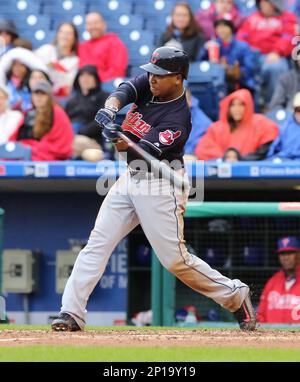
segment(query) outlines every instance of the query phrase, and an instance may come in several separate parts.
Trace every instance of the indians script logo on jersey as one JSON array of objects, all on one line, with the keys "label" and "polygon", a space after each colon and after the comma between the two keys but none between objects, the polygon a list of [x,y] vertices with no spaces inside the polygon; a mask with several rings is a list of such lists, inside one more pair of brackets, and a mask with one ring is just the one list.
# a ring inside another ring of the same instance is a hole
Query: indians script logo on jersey
[{"label": "indians script logo on jersey", "polygon": [[165,130],[164,132],[160,132],[159,135],[159,141],[164,145],[169,145],[173,144],[174,140],[178,138],[181,134],[181,131],[178,131],[174,132],[170,130]]},{"label": "indians script logo on jersey", "polygon": [[137,105],[133,104],[131,108],[128,112],[124,121],[122,125],[122,129],[125,131],[128,131],[136,136],[140,138],[142,138],[150,131],[151,127],[150,125],[146,123],[143,119],[143,115],[135,111],[137,109]]}]

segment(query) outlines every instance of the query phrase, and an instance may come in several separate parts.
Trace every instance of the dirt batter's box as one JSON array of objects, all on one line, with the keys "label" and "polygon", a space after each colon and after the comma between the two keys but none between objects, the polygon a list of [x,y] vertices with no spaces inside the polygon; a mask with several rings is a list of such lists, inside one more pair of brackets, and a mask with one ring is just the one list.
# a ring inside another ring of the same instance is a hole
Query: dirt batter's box
[{"label": "dirt batter's box", "polygon": [[[299,236],[300,232],[300,203],[277,203],[253,202],[249,203],[233,202],[210,202],[204,203],[190,202],[187,207],[185,218],[185,238],[190,251],[230,278],[240,278],[249,285],[254,293],[252,297],[254,305],[258,305],[260,294],[267,279],[278,270],[279,266],[276,251],[276,242],[279,237],[292,235]],[[180,313],[188,306],[194,306],[200,315],[202,321],[216,321],[223,322],[234,321],[231,314],[211,300],[195,292],[187,287],[161,266],[156,256],[152,256],[152,288],[151,293],[153,317],[153,326],[170,326],[178,324],[182,318]]]}]

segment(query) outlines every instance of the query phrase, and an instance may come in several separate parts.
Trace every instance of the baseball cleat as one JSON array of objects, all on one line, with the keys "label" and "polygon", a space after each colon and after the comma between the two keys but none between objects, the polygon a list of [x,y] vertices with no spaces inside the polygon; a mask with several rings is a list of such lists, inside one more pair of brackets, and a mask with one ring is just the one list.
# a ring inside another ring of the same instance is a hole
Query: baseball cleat
[{"label": "baseball cleat", "polygon": [[51,325],[52,329],[52,330],[57,331],[66,331],[64,332],[71,331],[80,331],[81,329],[72,316],[67,313],[60,313],[58,317],[59,318],[54,319]]},{"label": "baseball cleat", "polygon": [[249,291],[241,306],[237,311],[233,313],[234,316],[238,322],[241,330],[246,331],[254,331],[256,328],[256,317],[255,313],[250,297],[250,293]]}]

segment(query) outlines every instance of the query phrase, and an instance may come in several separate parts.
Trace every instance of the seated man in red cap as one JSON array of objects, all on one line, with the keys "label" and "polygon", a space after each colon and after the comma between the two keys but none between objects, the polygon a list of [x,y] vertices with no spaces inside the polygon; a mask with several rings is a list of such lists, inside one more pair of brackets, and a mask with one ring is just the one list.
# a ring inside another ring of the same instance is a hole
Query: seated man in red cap
[{"label": "seated man in red cap", "polygon": [[277,251],[279,258],[281,269],[269,279],[265,286],[261,296],[257,314],[258,321],[262,323],[275,323],[300,324],[300,268],[299,264],[300,256],[300,245],[298,239],[295,237],[284,237],[278,240],[278,247]]}]

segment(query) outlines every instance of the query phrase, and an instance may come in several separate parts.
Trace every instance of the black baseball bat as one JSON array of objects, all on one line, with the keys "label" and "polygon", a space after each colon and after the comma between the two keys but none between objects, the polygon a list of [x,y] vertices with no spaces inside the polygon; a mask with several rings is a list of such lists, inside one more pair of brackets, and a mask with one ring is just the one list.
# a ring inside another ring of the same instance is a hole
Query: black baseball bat
[{"label": "black baseball bat", "polygon": [[118,131],[117,133],[120,138],[141,157],[149,164],[152,172],[155,177],[159,178],[163,177],[164,179],[169,180],[171,184],[178,188],[182,190],[189,186],[188,182],[184,180],[184,178],[180,176],[172,169],[165,163],[160,161],[153,156],[135,143],[122,132]]}]

